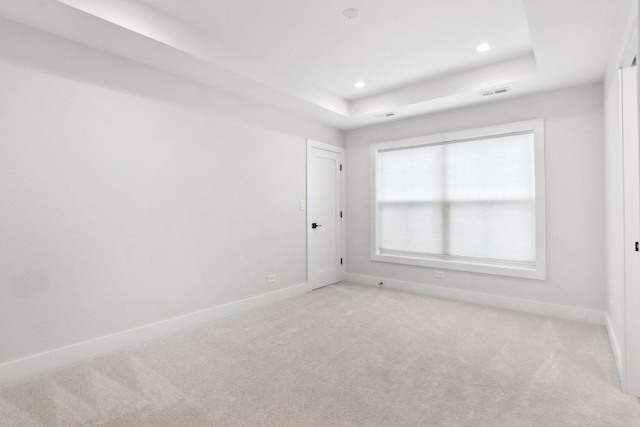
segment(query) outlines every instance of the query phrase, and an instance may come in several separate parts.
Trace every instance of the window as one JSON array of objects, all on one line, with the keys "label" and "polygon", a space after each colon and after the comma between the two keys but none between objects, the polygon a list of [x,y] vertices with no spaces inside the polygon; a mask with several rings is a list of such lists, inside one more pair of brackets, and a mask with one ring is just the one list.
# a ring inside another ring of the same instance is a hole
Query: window
[{"label": "window", "polygon": [[546,278],[545,239],[544,136],[543,120],[537,120],[498,126],[375,144],[371,146],[372,156],[372,260],[537,279]]}]

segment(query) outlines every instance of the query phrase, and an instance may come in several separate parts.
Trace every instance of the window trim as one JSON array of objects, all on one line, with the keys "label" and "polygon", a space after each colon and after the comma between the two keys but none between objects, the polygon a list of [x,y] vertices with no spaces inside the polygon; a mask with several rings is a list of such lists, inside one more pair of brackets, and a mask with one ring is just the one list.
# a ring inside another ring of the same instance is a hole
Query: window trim
[{"label": "window trim", "polygon": [[[370,260],[375,261],[486,274],[542,280],[546,280],[546,208],[544,120],[540,119],[531,120],[417,137],[370,144]],[[378,153],[383,150],[433,145],[466,140],[480,139],[488,137],[528,131],[533,131],[534,139],[534,168],[535,174],[536,264],[535,268],[531,268],[516,266],[510,266],[437,258],[420,257],[408,255],[382,254],[379,250],[378,215],[377,211],[378,199],[378,182],[379,170]]]}]

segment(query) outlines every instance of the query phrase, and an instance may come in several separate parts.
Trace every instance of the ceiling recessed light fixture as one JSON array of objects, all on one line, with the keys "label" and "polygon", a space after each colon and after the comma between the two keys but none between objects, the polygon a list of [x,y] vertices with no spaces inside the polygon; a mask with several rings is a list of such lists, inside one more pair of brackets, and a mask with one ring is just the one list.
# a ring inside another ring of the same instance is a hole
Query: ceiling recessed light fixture
[{"label": "ceiling recessed light fixture", "polygon": [[487,43],[481,43],[476,47],[477,52],[485,52],[489,50],[490,50],[491,46]]},{"label": "ceiling recessed light fixture", "polygon": [[346,9],[342,12],[343,16],[347,19],[354,19],[358,17],[359,13],[358,9],[353,8],[350,8]]},{"label": "ceiling recessed light fixture", "polygon": [[355,83],[355,87],[358,88],[363,88],[367,85],[362,81],[359,81]]}]

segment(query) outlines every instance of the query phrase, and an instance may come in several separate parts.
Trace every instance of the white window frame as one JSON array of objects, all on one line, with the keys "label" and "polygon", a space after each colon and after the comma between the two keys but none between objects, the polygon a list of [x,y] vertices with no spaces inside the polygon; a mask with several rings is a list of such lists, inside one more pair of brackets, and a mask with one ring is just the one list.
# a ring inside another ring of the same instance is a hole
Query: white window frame
[{"label": "white window frame", "polygon": [[[532,120],[445,133],[371,144],[370,149],[370,192],[371,196],[370,259],[376,261],[478,273],[533,279],[546,280],[546,221],[544,123],[543,119]],[[379,152],[383,150],[425,146],[461,141],[471,141],[487,137],[505,135],[533,131],[534,139],[535,198],[536,242],[536,266],[532,268],[436,258],[421,257],[402,254],[384,254],[379,252],[378,211],[377,213],[378,200]]]}]

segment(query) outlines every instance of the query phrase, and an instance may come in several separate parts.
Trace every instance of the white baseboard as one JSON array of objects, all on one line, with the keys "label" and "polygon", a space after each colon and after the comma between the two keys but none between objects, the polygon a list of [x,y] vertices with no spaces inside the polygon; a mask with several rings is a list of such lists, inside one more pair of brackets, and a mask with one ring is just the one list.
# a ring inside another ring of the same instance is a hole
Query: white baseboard
[{"label": "white baseboard", "polygon": [[0,364],[0,385],[21,380],[120,351],[130,346],[174,332],[195,327],[205,323],[231,315],[245,312],[258,307],[307,293],[307,284],[303,283],[283,289],[236,301],[135,328],[72,345]]},{"label": "white baseboard", "polygon": [[377,285],[383,280],[385,288],[465,302],[545,316],[601,325],[605,325],[605,312],[576,307],[495,295],[457,289],[448,288],[415,282],[410,282],[350,273],[345,273],[345,281],[370,285]]},{"label": "white baseboard", "polygon": [[621,387],[623,391],[626,389],[625,380],[626,379],[625,372],[625,364],[622,352],[618,338],[614,329],[610,318],[607,313],[606,318],[606,327],[614,357],[617,369],[619,376]]}]

